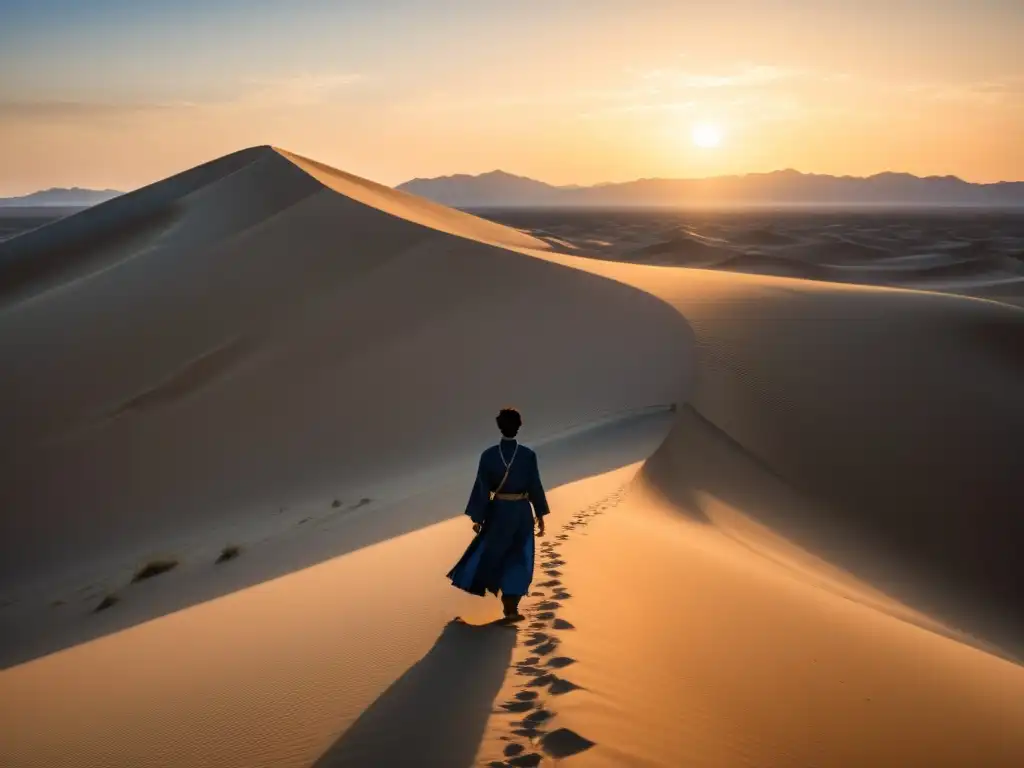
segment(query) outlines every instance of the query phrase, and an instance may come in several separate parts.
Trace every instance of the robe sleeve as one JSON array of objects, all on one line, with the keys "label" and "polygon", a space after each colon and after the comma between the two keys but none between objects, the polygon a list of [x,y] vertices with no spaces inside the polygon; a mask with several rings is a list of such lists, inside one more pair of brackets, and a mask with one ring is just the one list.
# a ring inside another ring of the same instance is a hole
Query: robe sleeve
[{"label": "robe sleeve", "polygon": [[489,490],[486,484],[484,473],[484,457],[481,455],[477,473],[466,508],[465,513],[472,519],[474,523],[483,523],[487,507],[489,503]]},{"label": "robe sleeve", "polygon": [[541,479],[536,454],[533,454],[530,471],[530,476],[528,492],[537,517],[542,517],[548,514],[550,511]]}]

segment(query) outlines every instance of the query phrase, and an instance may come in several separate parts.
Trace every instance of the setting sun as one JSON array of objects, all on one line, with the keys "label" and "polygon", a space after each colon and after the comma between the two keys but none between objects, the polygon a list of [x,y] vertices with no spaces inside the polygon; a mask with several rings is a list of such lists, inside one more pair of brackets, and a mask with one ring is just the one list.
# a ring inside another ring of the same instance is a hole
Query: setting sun
[{"label": "setting sun", "polygon": [[721,144],[722,136],[721,130],[715,125],[706,123],[694,125],[691,135],[692,140],[695,145],[702,148],[713,148],[717,147]]}]

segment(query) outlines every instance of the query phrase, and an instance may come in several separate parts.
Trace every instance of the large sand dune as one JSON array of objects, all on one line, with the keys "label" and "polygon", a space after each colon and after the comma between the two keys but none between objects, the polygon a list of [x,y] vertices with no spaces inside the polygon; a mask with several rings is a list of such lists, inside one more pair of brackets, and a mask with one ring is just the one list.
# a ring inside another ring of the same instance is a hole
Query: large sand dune
[{"label": "large sand dune", "polygon": [[[1019,558],[1024,502],[1024,312],[1007,304],[949,295],[565,256],[540,238],[396,193],[281,150],[248,149],[0,245],[0,399],[6,436],[0,448],[0,765],[276,766],[533,764],[560,759],[571,765],[1017,766],[1024,761],[1024,619]],[[497,608],[451,590],[440,577],[467,542],[466,520],[459,518],[475,453],[490,440],[492,411],[510,401],[525,411],[528,439],[539,447],[555,510],[525,626],[482,627]],[[678,232],[644,255],[718,259],[731,245]],[[126,587],[132,568],[158,552],[182,559],[171,573]],[[735,239],[767,248],[789,247],[791,236],[761,227]],[[226,542],[244,545],[237,562],[212,564]],[[115,591],[122,602],[91,615],[103,591]]]},{"label": "large sand dune", "polygon": [[[0,382],[6,437],[0,449],[0,507],[20,512],[2,517],[0,575],[5,582],[33,571],[45,574],[87,553],[163,537],[224,513],[248,517],[272,511],[302,495],[368,495],[383,480],[472,452],[490,433],[493,403],[519,402],[538,426],[551,432],[628,408],[672,402],[683,374],[686,355],[662,355],[681,335],[674,324],[644,321],[669,311],[648,295],[469,238],[496,232],[496,241],[539,245],[527,236],[342,176],[325,175],[327,186],[296,162],[268,148],[240,153],[52,225],[10,242],[0,257],[14,275],[0,325],[5,374]],[[108,246],[112,235],[97,236],[117,214],[161,223],[140,246]],[[628,319],[595,310],[612,301]],[[385,211],[404,204],[409,219]]]}]

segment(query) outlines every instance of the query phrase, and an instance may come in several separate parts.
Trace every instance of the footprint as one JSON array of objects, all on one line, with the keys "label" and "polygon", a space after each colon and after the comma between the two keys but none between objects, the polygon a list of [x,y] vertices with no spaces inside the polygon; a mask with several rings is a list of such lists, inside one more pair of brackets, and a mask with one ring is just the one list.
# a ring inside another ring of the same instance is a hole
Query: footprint
[{"label": "footprint", "polygon": [[541,687],[548,686],[557,680],[558,678],[551,674],[543,674],[536,677],[525,685],[529,687]]},{"label": "footprint", "polygon": [[552,624],[552,627],[557,630],[573,630],[576,628],[571,623],[563,619],[555,619]]},{"label": "footprint", "polygon": [[547,627],[547,624],[543,621],[536,621],[529,624],[529,629],[543,629]]},{"label": "footprint", "polygon": [[547,666],[555,668],[563,668],[575,663],[575,659],[568,657],[555,657],[547,661]]},{"label": "footprint", "polygon": [[548,569],[550,570],[545,570],[545,574],[549,576],[555,577],[559,577],[563,574],[561,572],[555,569]]},{"label": "footprint", "polygon": [[566,534],[560,534],[556,536],[557,539],[562,540],[568,540],[570,537]]},{"label": "footprint", "polygon": [[536,632],[523,644],[527,646],[538,645],[549,640],[550,636],[541,632]]},{"label": "footprint", "polygon": [[557,579],[553,579],[538,585],[540,587],[548,588],[553,587],[559,586],[563,583]]},{"label": "footprint", "polygon": [[544,597],[545,593],[537,591],[533,592],[532,592],[528,595],[531,597]]},{"label": "footprint", "polygon": [[517,713],[528,712],[536,706],[534,702],[530,701],[512,701],[503,703],[501,706],[504,710]]},{"label": "footprint", "polygon": [[536,606],[539,610],[546,611],[556,610],[561,607],[559,603],[554,601],[549,600],[541,603]]},{"label": "footprint", "polygon": [[515,698],[521,700],[526,701],[530,701],[535,699],[539,696],[536,692],[528,691],[521,691],[515,694]]},{"label": "footprint", "polygon": [[545,656],[553,653],[556,649],[558,644],[558,640],[550,640],[544,644],[533,649],[537,653],[541,656]]},{"label": "footprint", "polygon": [[545,673],[540,668],[530,665],[517,665],[517,673],[522,676],[535,677],[535,678],[545,676]]},{"label": "footprint", "polygon": [[546,611],[541,613],[536,614],[536,618],[544,620],[551,620],[555,618],[555,613],[550,611]]},{"label": "footprint", "polygon": [[522,753],[525,749],[522,745],[516,744],[508,744],[504,749],[504,755],[507,757],[513,757]]},{"label": "footprint", "polygon": [[508,760],[508,764],[517,768],[532,768],[540,765],[543,759],[542,755],[538,753],[529,753],[514,757]]},{"label": "footprint", "polygon": [[523,660],[521,664],[529,666],[539,663],[540,658],[535,656],[531,656]]},{"label": "footprint", "polygon": [[581,687],[567,680],[553,676],[554,679],[548,688],[549,692],[553,695],[564,695],[580,688]]},{"label": "footprint", "polygon": [[563,759],[581,753],[594,746],[595,743],[566,728],[560,728],[541,737],[541,746],[545,753],[557,759]]},{"label": "footprint", "polygon": [[545,722],[554,716],[550,711],[542,709],[534,712],[524,718],[523,722],[529,726],[535,726]]}]

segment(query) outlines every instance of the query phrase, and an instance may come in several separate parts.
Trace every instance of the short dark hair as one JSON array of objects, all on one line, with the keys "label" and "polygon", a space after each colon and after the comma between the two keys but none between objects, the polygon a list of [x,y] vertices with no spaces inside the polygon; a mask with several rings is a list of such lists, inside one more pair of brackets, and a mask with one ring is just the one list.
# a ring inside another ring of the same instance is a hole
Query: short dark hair
[{"label": "short dark hair", "polygon": [[496,418],[497,425],[503,436],[510,438],[515,437],[522,424],[522,419],[520,413],[514,408],[502,408]]}]

